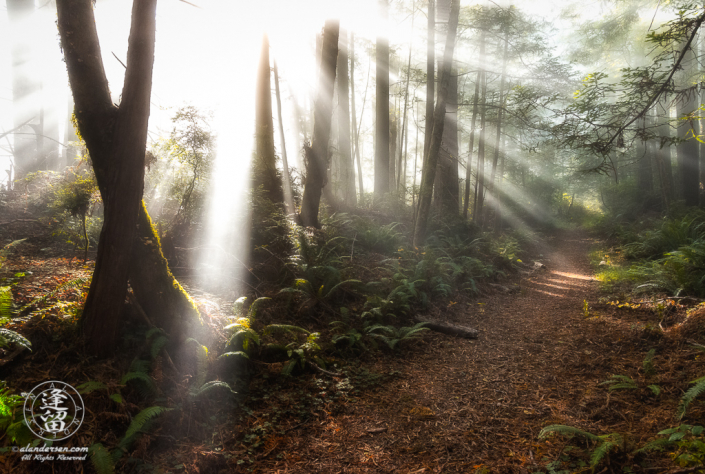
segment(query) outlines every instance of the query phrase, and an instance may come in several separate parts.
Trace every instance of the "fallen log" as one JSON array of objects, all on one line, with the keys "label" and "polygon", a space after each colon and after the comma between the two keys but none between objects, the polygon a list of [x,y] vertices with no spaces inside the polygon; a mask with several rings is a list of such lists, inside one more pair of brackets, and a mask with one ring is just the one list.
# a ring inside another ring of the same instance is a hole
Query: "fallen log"
[{"label": "fallen log", "polygon": [[460,325],[455,325],[445,322],[424,320],[417,318],[414,320],[418,323],[424,323],[427,328],[433,331],[452,336],[469,339],[477,339],[479,335],[479,331],[476,329]]}]

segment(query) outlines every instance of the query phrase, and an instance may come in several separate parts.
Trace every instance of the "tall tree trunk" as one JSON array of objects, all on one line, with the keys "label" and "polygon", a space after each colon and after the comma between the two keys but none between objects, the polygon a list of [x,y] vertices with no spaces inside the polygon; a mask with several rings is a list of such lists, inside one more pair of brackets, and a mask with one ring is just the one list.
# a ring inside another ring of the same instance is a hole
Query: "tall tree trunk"
[{"label": "tall tree trunk", "polygon": [[[650,144],[647,140],[637,137],[636,155],[637,171],[637,187],[644,192],[649,192],[653,191],[652,167],[651,161]],[[648,115],[636,122],[644,134],[651,127],[651,117]]]},{"label": "tall tree trunk", "polygon": [[389,164],[389,188],[391,192],[396,192],[396,186],[395,178],[396,174],[396,151],[398,147],[398,121],[395,112],[390,116],[389,127],[390,130],[389,135],[389,157],[390,155]]},{"label": "tall tree trunk", "polygon": [[438,101],[434,112],[433,129],[427,158],[424,161],[421,186],[419,197],[419,209],[414,232],[414,245],[421,245],[425,238],[427,225],[431,207],[431,201],[433,193],[433,186],[442,141],[446,110],[446,103],[451,75],[454,48],[458,23],[459,9],[459,0],[452,0],[447,35],[445,45],[443,67],[440,74]]},{"label": "tall tree trunk", "polygon": [[[450,217],[458,215],[459,209],[458,157],[459,153],[457,112],[458,80],[456,69],[452,67],[448,93],[446,100],[446,110],[444,130],[439,159],[436,180],[434,188],[434,197],[441,215]],[[438,0],[436,18],[439,23],[449,23],[450,0]],[[445,39],[445,33],[441,33],[441,42]]]},{"label": "tall tree trunk", "polygon": [[[678,172],[681,191],[679,195],[684,199],[686,206],[697,206],[699,202],[699,157],[698,142],[691,134],[698,135],[697,124],[695,120],[690,121],[680,120],[677,130],[678,138],[685,140],[677,145]],[[698,97],[695,92],[691,92],[682,100],[677,101],[676,105],[678,119],[698,109]],[[695,59],[693,51],[689,49],[684,57],[683,63],[685,69],[682,74],[680,82],[681,87],[690,87],[692,70],[694,66]]]},{"label": "tall tree trunk", "polygon": [[[376,50],[376,119],[375,132],[374,201],[379,202],[389,191],[389,160],[390,144],[389,140],[390,134],[389,103],[389,45],[388,38],[382,33],[377,37]],[[385,23],[388,19],[388,0],[379,0],[382,19]]]},{"label": "tall tree trunk", "polygon": [[336,73],[336,65],[338,52],[339,22],[334,20],[329,20],[325,22],[323,35],[321,63],[318,90],[314,113],[314,129],[312,145],[305,148],[306,160],[306,179],[302,201],[301,217],[301,223],[305,226],[319,227],[318,215],[323,187],[326,185],[325,181],[329,160],[329,144],[333,107],[333,96]]},{"label": "tall tree trunk", "polygon": [[[463,217],[467,220],[470,194],[471,180],[472,176],[471,167],[474,144],[476,120],[478,111],[478,107],[481,77],[481,72],[478,70],[475,86],[475,90],[473,100],[473,107],[471,123],[471,127],[469,141],[469,150],[466,165],[466,176],[464,200],[463,211]],[[482,56],[484,53],[484,35],[482,36],[480,50]]]},{"label": "tall tree trunk", "polygon": [[[412,42],[409,43],[409,51],[406,74],[407,75],[404,98],[404,106],[402,120],[402,135],[400,141],[402,145],[399,151],[399,156],[398,165],[399,171],[396,180],[397,189],[402,188],[406,185],[401,181],[402,169],[402,148],[407,139],[406,135],[408,127],[407,120],[408,103],[410,79],[410,71],[412,48]],[[414,11],[412,14],[412,31],[413,29],[415,14],[415,4],[414,7]],[[406,172],[406,164],[404,161],[404,175]]]},{"label": "tall tree trunk", "polygon": [[271,201],[283,204],[283,197],[279,175],[277,174],[275,153],[271,93],[271,79],[269,53],[269,44],[267,35],[265,34],[262,41],[262,47],[259,65],[256,92],[256,149],[255,162],[253,168],[253,185],[257,187],[262,186]]},{"label": "tall tree trunk", "polygon": [[287,214],[291,214],[294,213],[294,207],[289,170],[288,160],[283,123],[281,101],[278,72],[276,60],[273,63],[273,68],[275,84],[275,90],[277,105],[277,110],[279,125],[282,159],[284,200]]},{"label": "tall tree trunk", "polygon": [[351,150],[351,145],[350,102],[348,68],[348,40],[346,31],[341,31],[339,35],[339,46],[337,72],[338,84],[338,133],[339,135],[338,146],[341,159],[341,167],[343,183],[343,198],[346,205],[354,207],[356,205],[355,178],[354,165]]},{"label": "tall tree trunk", "polygon": [[477,223],[481,226],[482,222],[484,202],[485,174],[485,140],[486,118],[487,81],[486,76],[486,71],[482,70],[482,87],[480,131],[478,145],[478,158],[477,162],[475,196],[475,203],[473,211],[473,222]]},{"label": "tall tree trunk", "polygon": [[97,263],[83,316],[84,334],[90,351],[97,355],[110,355],[114,350],[118,339],[119,319],[125,296],[128,273],[137,298],[154,323],[163,328],[178,342],[183,341],[184,322],[199,325],[199,313],[192,301],[172,276],[160,248],[159,239],[140,200],[142,191],[145,149],[153,57],[156,0],[134,2],[123,99],[119,108],[113,105],[103,67],[91,0],[57,0],[59,32],[75,103],[75,115],[79,129],[89,151],[105,206],[105,221],[99,245]]},{"label": "tall tree trunk", "polygon": [[435,86],[435,0],[428,0],[427,27],[427,67],[426,78],[427,82],[426,95],[426,109],[425,128],[423,158],[425,160],[429,149],[433,127],[434,102]]},{"label": "tall tree trunk", "polygon": [[[354,50],[355,40],[354,32],[351,32],[350,47],[350,79],[351,107],[352,121],[351,125],[352,129],[352,135],[354,142],[353,162],[357,156],[357,173],[359,186],[358,186],[360,198],[362,201],[364,193],[362,173],[359,146],[359,132],[356,114],[355,91],[355,81],[354,77],[355,65],[355,54]],[[361,114],[361,118],[364,111],[364,105]],[[368,69],[368,82],[369,80],[369,67]]]},{"label": "tall tree trunk", "polygon": [[[496,174],[500,152],[503,112],[504,103],[505,97],[504,92],[506,77],[506,72],[508,48],[508,33],[506,33],[504,39],[503,60],[502,73],[500,82],[500,86],[496,128],[494,153],[491,172],[491,177],[488,189],[488,193],[490,201],[490,209],[487,210],[487,215],[492,209],[496,216],[499,196],[495,191]],[[489,223],[488,215],[484,221]]]},{"label": "tall tree trunk", "polygon": [[668,213],[674,197],[673,186],[674,182],[672,169],[671,150],[668,140],[671,132],[669,123],[670,117],[670,111],[667,105],[667,99],[665,96],[662,102],[657,103],[655,107],[656,119],[658,123],[656,131],[660,139],[657,145],[656,159],[658,165],[661,195],[664,207]]}]

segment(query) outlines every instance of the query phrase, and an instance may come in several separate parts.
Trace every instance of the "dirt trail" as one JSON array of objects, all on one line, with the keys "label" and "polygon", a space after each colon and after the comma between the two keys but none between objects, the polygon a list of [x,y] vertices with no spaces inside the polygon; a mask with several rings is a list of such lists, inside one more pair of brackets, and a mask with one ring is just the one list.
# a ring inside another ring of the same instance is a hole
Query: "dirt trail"
[{"label": "dirt trail", "polygon": [[428,338],[424,348],[407,351],[408,357],[374,368],[379,371],[398,370],[403,374],[376,392],[363,394],[356,403],[347,405],[343,413],[333,414],[292,435],[281,449],[286,459],[269,465],[270,472],[388,472],[393,473],[452,472],[500,472],[535,472],[540,464],[547,443],[538,444],[537,436],[542,427],[552,423],[572,423],[574,415],[589,418],[589,413],[599,411],[604,402],[591,401],[586,379],[592,389],[618,361],[618,353],[608,349],[615,343],[602,340],[594,342],[589,334],[597,332],[600,337],[618,334],[584,317],[583,302],[596,300],[597,287],[587,260],[590,241],[583,233],[564,232],[542,244],[539,258],[548,267],[522,278],[520,294],[501,294],[464,303],[468,309],[452,311],[456,322],[479,328],[481,336],[477,341],[470,341],[435,335]]}]

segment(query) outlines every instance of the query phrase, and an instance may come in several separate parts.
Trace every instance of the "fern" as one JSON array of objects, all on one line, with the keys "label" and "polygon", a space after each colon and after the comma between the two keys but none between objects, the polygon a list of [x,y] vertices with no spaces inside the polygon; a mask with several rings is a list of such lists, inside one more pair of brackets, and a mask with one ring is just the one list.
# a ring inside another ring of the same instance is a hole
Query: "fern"
[{"label": "fern", "polygon": [[637,383],[631,378],[627,376],[621,375],[612,375],[608,380],[601,383],[598,385],[610,385],[608,390],[611,391],[621,389],[637,389],[638,387]]},{"label": "fern", "polygon": [[123,376],[120,383],[124,385],[130,382],[138,382],[135,384],[141,396],[146,398],[156,393],[157,388],[155,383],[151,376],[148,374],[149,366],[149,362],[147,361],[137,359],[131,364],[130,371]]},{"label": "fern", "polygon": [[52,297],[61,291],[70,288],[81,288],[85,286],[90,283],[90,278],[78,278],[69,281],[59,285],[53,290],[41,296],[34,299],[19,309],[20,313],[34,306],[38,306],[45,302],[48,298]]},{"label": "fern", "polygon": [[599,437],[604,441],[597,446],[590,456],[590,464],[594,469],[609,453],[611,451],[619,448],[623,441],[622,437],[616,433],[612,433],[612,434]]},{"label": "fern", "polygon": [[92,465],[98,474],[113,474],[115,471],[114,463],[109,451],[100,443],[95,443],[89,447],[88,453],[89,453]]},{"label": "fern", "polygon": [[146,423],[152,419],[174,409],[157,406],[153,406],[143,410],[137,415],[133,419],[125,435],[118,446],[124,446],[131,441],[131,440],[139,431],[143,429]]},{"label": "fern", "polygon": [[262,335],[266,335],[285,332],[288,333],[302,333],[307,335],[310,334],[310,331],[300,327],[292,325],[278,324],[272,324],[265,327],[262,331]]},{"label": "fern", "polygon": [[266,297],[262,297],[257,299],[256,299],[252,304],[249,309],[249,319],[251,320],[255,320],[257,316],[258,311],[259,311],[261,306],[266,302],[271,300],[271,298]]},{"label": "fern", "polygon": [[20,334],[14,331],[4,328],[0,328],[0,347],[9,347],[10,344],[14,344],[24,348],[31,351],[31,342],[24,337]]},{"label": "fern", "polygon": [[13,297],[10,286],[2,286],[0,289],[0,323],[3,323],[10,319],[12,313],[11,311],[12,309]]},{"label": "fern", "polygon": [[161,335],[157,337],[152,343],[150,349],[150,356],[152,360],[156,359],[156,358],[168,341],[166,336]]},{"label": "fern", "polygon": [[249,357],[246,352],[240,351],[230,351],[232,352],[227,352],[222,354],[218,357],[219,359],[223,358],[227,358],[235,356],[241,356],[246,358],[249,359]]},{"label": "fern", "polygon": [[103,382],[95,381],[89,381],[79,385],[75,389],[81,394],[87,394],[97,390],[107,389],[107,386]]},{"label": "fern", "polygon": [[235,395],[236,393],[232,389],[228,383],[221,381],[210,381],[200,386],[200,387],[189,390],[189,396],[194,400],[205,395],[215,389],[223,389],[231,394]]},{"label": "fern", "polygon": [[648,351],[648,352],[643,361],[642,365],[645,375],[650,376],[655,375],[656,372],[653,364],[653,360],[656,353],[656,349],[652,349]]},{"label": "fern", "polygon": [[685,415],[688,407],[692,402],[696,398],[703,393],[705,393],[705,376],[697,379],[690,382],[690,383],[695,385],[688,390],[682,397],[676,413],[677,419],[682,419]]},{"label": "fern", "polygon": [[545,438],[551,433],[556,433],[565,436],[580,436],[588,439],[592,441],[599,441],[602,439],[598,436],[593,434],[568,425],[549,425],[551,426],[544,427],[538,435],[539,439]]}]

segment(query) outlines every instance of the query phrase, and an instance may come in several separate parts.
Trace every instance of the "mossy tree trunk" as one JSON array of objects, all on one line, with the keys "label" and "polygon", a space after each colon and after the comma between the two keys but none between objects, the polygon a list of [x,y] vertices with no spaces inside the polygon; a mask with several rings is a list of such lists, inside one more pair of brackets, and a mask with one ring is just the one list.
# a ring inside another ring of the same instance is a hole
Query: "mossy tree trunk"
[{"label": "mossy tree trunk", "polygon": [[[145,151],[150,102],[152,71],[154,57],[156,0],[134,1],[125,80],[120,107],[113,105],[103,65],[91,0],[57,0],[59,31],[75,105],[75,114],[79,129],[89,151],[105,208],[105,219],[99,243],[95,269],[83,315],[84,335],[89,352],[101,357],[113,355],[119,339],[120,315],[126,295],[128,276],[142,306],[150,309],[152,321],[173,333],[182,333],[178,321],[187,318],[197,322],[198,312],[190,299],[169,273],[153,228],[144,224],[149,220],[142,202]],[[160,271],[152,271],[158,261],[163,265]],[[163,307],[158,307],[166,297],[172,300]],[[171,311],[178,306],[183,307],[178,314]]]}]

